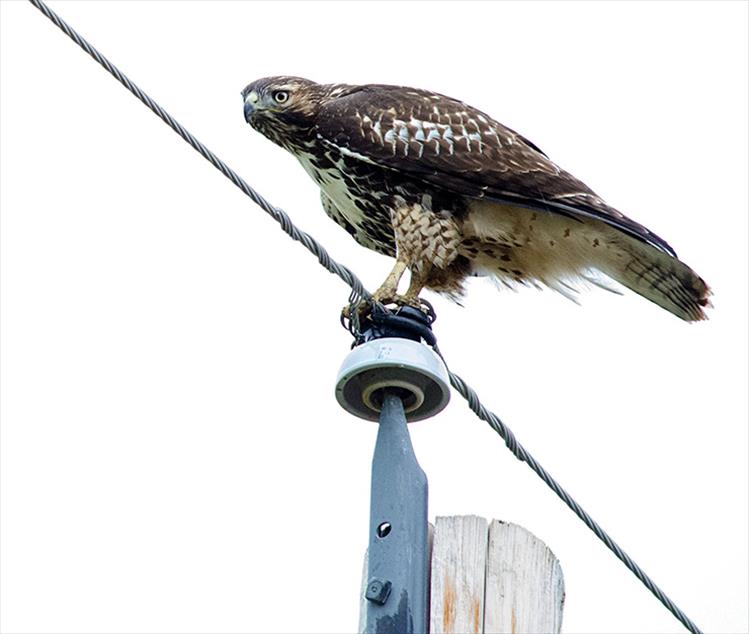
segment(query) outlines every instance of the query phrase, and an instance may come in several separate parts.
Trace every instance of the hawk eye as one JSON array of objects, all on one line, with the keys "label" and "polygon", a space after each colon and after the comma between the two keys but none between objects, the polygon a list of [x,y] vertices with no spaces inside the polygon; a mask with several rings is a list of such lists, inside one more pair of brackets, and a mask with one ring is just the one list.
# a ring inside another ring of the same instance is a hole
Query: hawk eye
[{"label": "hawk eye", "polygon": [[288,101],[289,97],[289,92],[282,90],[272,92],[273,99],[277,103],[282,104]]}]

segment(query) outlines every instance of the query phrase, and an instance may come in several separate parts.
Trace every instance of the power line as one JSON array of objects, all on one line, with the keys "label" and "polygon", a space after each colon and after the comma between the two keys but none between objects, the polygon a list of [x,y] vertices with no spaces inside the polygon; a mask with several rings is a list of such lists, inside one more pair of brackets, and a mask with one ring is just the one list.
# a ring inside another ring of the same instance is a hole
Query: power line
[{"label": "power line", "polygon": [[[330,272],[340,277],[351,289],[350,302],[355,305],[360,299],[371,300],[372,296],[352,271],[332,258],[324,247],[310,235],[296,227],[287,214],[270,203],[250,186],[232,169],[189,132],[44,3],[40,0],[28,0],[40,11],[150,109],[263,210],[274,218],[291,238],[301,243],[316,256],[321,265]],[[504,440],[506,445],[517,458],[526,463],[645,586],[692,634],[703,634],[700,630],[647,575],[530,454],[516,439],[511,430],[492,412],[483,405],[475,391],[459,376],[448,369],[451,384],[467,402],[470,409],[481,419],[488,423]],[[433,349],[444,359],[435,343]]]}]

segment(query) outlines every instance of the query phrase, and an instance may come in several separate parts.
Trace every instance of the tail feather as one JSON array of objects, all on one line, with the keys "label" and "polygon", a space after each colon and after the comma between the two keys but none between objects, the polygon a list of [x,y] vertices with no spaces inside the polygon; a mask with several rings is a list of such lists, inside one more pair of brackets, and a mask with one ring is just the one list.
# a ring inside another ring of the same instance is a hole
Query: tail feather
[{"label": "tail feather", "polygon": [[709,299],[711,292],[707,284],[687,265],[676,258],[649,245],[626,239],[620,240],[614,258],[610,257],[598,264],[598,268],[607,275],[628,288],[686,321],[699,321],[707,318],[704,309],[711,305]]},{"label": "tail feather", "polygon": [[652,243],[594,219],[574,219],[555,214],[487,203],[475,203],[463,227],[464,239],[459,249],[475,274],[488,274],[508,286],[533,285],[539,282],[576,301],[570,284],[585,286],[592,284],[611,290],[590,272],[603,274],[686,321],[699,321],[707,318],[704,309],[710,305],[709,298],[711,292],[707,284],[688,266],[679,260],[673,251],[657,242]]}]

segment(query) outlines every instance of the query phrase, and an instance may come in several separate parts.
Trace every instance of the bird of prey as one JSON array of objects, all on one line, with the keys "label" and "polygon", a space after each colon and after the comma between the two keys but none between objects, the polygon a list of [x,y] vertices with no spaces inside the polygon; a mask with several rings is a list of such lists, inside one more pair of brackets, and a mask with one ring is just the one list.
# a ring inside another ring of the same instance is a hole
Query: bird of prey
[{"label": "bird of prey", "polygon": [[[363,246],[396,258],[394,268],[374,295],[378,301],[416,303],[423,287],[458,298],[468,275],[489,275],[507,286],[543,284],[570,297],[582,281],[605,286],[599,274],[606,275],[686,321],[704,320],[710,288],[660,237],[607,204],[586,185],[556,165],[534,143],[464,102],[426,90],[388,85],[319,84],[299,77],[277,76],[256,80],[242,90],[245,119],[253,128],[294,155],[320,188],[324,211]],[[412,278],[404,296],[397,295],[398,283],[408,268]]]}]

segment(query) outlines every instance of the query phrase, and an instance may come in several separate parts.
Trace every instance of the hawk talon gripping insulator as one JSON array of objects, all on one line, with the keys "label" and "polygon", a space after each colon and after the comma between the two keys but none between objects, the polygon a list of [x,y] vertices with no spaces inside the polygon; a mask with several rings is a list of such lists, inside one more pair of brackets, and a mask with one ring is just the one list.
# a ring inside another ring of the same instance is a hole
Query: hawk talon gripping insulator
[{"label": "hawk talon gripping insulator", "polygon": [[383,401],[383,394],[387,389],[396,390],[403,402],[406,417],[409,422],[430,417],[442,410],[449,401],[449,377],[443,361],[431,348],[437,341],[430,327],[435,317],[432,309],[428,314],[416,307],[400,306],[394,312],[387,309],[373,311],[362,321],[360,334],[355,335],[354,347],[342,364],[336,384],[336,397],[340,405],[350,413],[361,418],[375,421],[379,419]]}]

